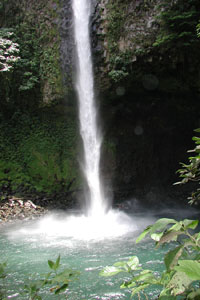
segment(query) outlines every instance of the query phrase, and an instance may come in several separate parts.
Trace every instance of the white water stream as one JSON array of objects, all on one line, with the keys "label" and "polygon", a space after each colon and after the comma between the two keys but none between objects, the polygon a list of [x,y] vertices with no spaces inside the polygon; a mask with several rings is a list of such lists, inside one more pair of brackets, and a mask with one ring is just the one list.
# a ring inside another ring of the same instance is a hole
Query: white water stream
[{"label": "white water stream", "polygon": [[79,100],[79,108],[80,130],[84,148],[84,155],[83,170],[88,186],[88,192],[86,195],[87,213],[89,216],[104,215],[106,210],[106,205],[104,201],[103,189],[100,180],[100,173],[99,168],[101,144],[101,135],[97,126],[97,110],[95,106],[94,84],[93,79],[92,63],[90,43],[90,38],[89,25],[91,6],[90,4],[91,0],[73,0],[74,27],[74,31],[77,55],[77,82],[76,86]]}]

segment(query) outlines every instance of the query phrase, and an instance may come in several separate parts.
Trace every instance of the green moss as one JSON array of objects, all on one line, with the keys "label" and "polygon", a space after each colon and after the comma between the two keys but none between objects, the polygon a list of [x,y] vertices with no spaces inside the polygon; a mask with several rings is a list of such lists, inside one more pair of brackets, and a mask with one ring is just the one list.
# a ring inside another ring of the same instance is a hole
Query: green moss
[{"label": "green moss", "polygon": [[58,18],[58,14],[56,10],[53,10],[53,8],[47,7],[44,11],[45,16],[51,18],[51,23],[47,22],[45,18],[40,22],[39,35],[40,33],[40,42],[42,49],[40,60],[40,71],[41,79],[43,83],[42,85],[43,93],[45,100],[45,102],[51,102],[51,99],[48,99],[49,95],[53,100],[57,99],[62,98],[64,92],[63,88],[62,79],[61,67],[60,62],[60,39],[57,25],[52,22],[56,18]]},{"label": "green moss", "polygon": [[34,190],[51,194],[55,192],[66,190],[70,182],[75,181],[72,188],[75,188],[79,183],[78,167],[76,159],[77,155],[76,150],[76,138],[77,140],[76,124],[72,118],[65,119],[65,117],[46,112],[39,116],[32,117],[28,115],[17,113],[9,123],[3,121],[1,124],[0,140],[1,144],[0,165],[0,184],[1,188],[9,188],[14,191],[19,190]]},{"label": "green moss", "polygon": [[188,47],[193,47],[197,42],[196,27],[198,23],[200,16],[199,8],[200,10],[200,5],[198,0],[188,0],[186,4],[183,0],[179,0],[173,3],[169,0],[165,0],[160,6],[161,13],[158,15],[157,19],[160,25],[160,33],[157,37],[155,43],[152,45],[158,47],[163,47],[167,50],[171,50],[171,48],[181,49],[181,52],[188,50]]}]

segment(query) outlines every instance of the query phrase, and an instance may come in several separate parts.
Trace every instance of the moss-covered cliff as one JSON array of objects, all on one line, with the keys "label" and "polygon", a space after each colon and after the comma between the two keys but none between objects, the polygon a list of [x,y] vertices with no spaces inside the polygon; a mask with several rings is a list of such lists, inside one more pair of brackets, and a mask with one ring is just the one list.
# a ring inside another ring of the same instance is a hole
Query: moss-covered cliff
[{"label": "moss-covered cliff", "polygon": [[[1,193],[30,193],[41,192],[53,195],[75,189],[79,184],[79,169],[77,161],[77,125],[76,102],[75,97],[68,97],[72,90],[72,75],[69,70],[73,68],[64,68],[65,58],[63,52],[68,48],[63,46],[63,41],[68,33],[68,26],[71,21],[70,16],[66,12],[71,2],[51,1],[13,1],[1,0],[0,5],[0,37],[9,44],[9,40],[17,45],[19,59],[13,64],[10,70],[4,69],[5,61],[2,55],[0,67],[0,147],[0,185]],[[5,47],[1,49],[5,54]]]},{"label": "moss-covered cliff", "polygon": [[169,91],[176,92],[180,90],[188,91],[193,90],[199,91],[200,85],[199,70],[200,60],[198,50],[200,45],[200,41],[197,36],[196,27],[200,18],[200,5],[198,0],[192,0],[188,1],[182,0],[172,1],[166,0],[162,1],[158,0],[139,0],[135,1],[131,0],[101,0],[98,3],[94,17],[97,27],[93,29],[97,36],[96,41],[94,38],[94,54],[98,63],[96,67],[98,78],[100,73],[99,87],[104,91],[111,86],[122,83],[132,90],[134,88],[142,91],[146,88],[169,92]]}]

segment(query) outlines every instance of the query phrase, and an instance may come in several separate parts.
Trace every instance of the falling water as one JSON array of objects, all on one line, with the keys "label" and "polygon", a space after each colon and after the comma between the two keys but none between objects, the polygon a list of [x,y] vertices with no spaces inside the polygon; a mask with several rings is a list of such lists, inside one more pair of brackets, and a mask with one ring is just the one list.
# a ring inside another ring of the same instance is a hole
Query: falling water
[{"label": "falling water", "polygon": [[90,13],[91,9],[90,4],[91,0],[73,0],[74,28],[77,56],[77,74],[76,85],[79,101],[79,108],[80,130],[84,148],[84,153],[83,172],[87,182],[89,190],[86,196],[87,212],[90,216],[93,216],[105,214],[106,206],[104,202],[104,198],[100,180],[99,168],[101,144],[101,135],[97,127],[97,110],[95,106],[95,102],[94,87],[92,65],[90,42],[89,25]]}]

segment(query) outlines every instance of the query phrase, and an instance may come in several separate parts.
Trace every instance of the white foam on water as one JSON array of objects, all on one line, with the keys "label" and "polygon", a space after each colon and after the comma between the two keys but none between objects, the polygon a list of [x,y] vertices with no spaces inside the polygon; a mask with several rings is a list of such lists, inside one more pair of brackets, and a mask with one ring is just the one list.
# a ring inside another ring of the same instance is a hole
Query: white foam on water
[{"label": "white foam on water", "polygon": [[127,233],[136,231],[138,228],[137,224],[134,222],[132,218],[125,213],[121,211],[115,210],[110,210],[107,214],[101,215],[103,214],[87,217],[81,214],[80,215],[76,214],[67,215],[63,214],[50,214],[28,224],[24,223],[15,227],[11,228],[7,231],[7,235],[11,238],[18,239],[26,239],[28,236],[31,240],[36,238],[51,242],[54,238],[56,244],[56,239],[63,238],[64,240],[69,239],[79,240],[86,241],[107,239],[119,237],[127,234]]}]

